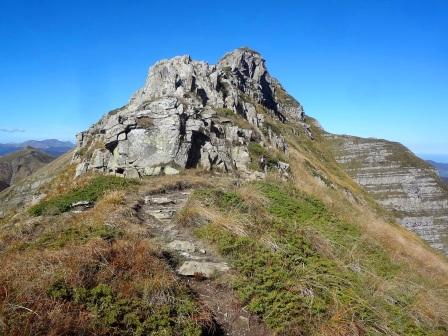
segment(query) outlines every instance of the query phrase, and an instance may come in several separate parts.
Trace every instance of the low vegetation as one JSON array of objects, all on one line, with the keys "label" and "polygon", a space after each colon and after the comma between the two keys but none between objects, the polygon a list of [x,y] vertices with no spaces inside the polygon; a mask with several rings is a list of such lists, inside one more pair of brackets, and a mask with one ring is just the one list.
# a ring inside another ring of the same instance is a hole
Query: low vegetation
[{"label": "low vegetation", "polygon": [[[176,218],[225,257],[234,269],[229,282],[222,285],[232,286],[247,310],[260,316],[273,332],[279,335],[442,335],[448,334],[448,294],[439,277],[424,277],[401,258],[397,258],[360,226],[352,222],[320,200],[286,182],[273,179],[236,186],[232,178],[218,178],[212,186],[204,173],[192,171],[190,175],[166,176],[144,180],[138,186],[132,181],[108,177],[91,177],[62,193],[60,198],[73,200],[70,195],[91,195],[96,207],[81,214],[62,213],[57,216],[45,216],[17,219],[14,228],[3,227],[0,237],[0,255],[3,263],[0,278],[0,324],[5,335],[45,335],[50,328],[56,334],[133,335],[208,335],[215,326],[212,314],[181,280],[175,277],[159,247],[149,239],[125,193],[128,188],[137,188],[145,194],[193,187],[197,188],[183,212]],[[45,204],[58,196],[52,195]]]},{"label": "low vegetation", "polygon": [[251,169],[256,170],[260,170],[260,160],[262,156],[266,159],[268,169],[272,169],[277,167],[279,161],[288,162],[285,156],[280,153],[279,151],[271,149],[267,149],[256,142],[251,142],[248,146],[249,153],[251,160]]},{"label": "low vegetation", "polygon": [[[44,250],[40,256],[41,263],[28,252],[16,254],[1,266],[5,268],[0,277],[2,284],[0,291],[0,315],[2,323],[2,330],[8,335],[47,335],[49,330],[54,335],[66,334],[81,335],[86,334],[109,335],[201,335],[212,323],[210,313],[197,302],[186,287],[177,281],[167,267],[162,257],[148,243],[132,241],[128,238],[115,241],[111,243],[99,238],[94,238],[82,244],[56,250]],[[25,267],[35,267],[28,269],[25,273]]]},{"label": "low vegetation", "polygon": [[59,214],[68,211],[74,203],[82,201],[95,202],[107,191],[116,190],[122,190],[137,184],[137,181],[122,178],[113,176],[97,176],[93,178],[86,184],[62,194],[56,195],[45,200],[30,208],[29,213],[34,216],[53,214]]},{"label": "low vegetation", "polygon": [[[208,334],[214,327],[213,316],[186,286],[174,275],[159,246],[148,239],[146,228],[142,226],[135,210],[126,203],[125,190],[135,186],[135,182],[112,178],[92,177],[67,194],[88,195],[97,200],[93,209],[80,213],[63,213],[56,216],[26,217],[25,215],[12,221],[14,225],[2,227],[0,238],[0,257],[2,261],[0,276],[0,334],[11,335],[182,335],[190,336]],[[177,182],[164,178],[153,184],[148,184],[147,189],[178,186]]]},{"label": "low vegetation", "polygon": [[253,129],[253,128],[246,119],[245,119],[241,116],[237,114],[232,110],[227,108],[216,108],[215,110],[220,117],[228,119],[235,125],[243,129]]},{"label": "low vegetation", "polygon": [[[207,189],[198,191],[194,197],[202,203],[204,210],[201,216],[208,216],[213,209],[220,215],[213,215],[208,224],[196,229],[198,236],[210,242],[230,260],[237,271],[233,284],[241,299],[250,311],[260,315],[271,328],[280,334],[291,335],[444,335],[448,332],[447,293],[439,289],[436,285],[414,273],[410,274],[407,266],[390,258],[385,249],[364,235],[358,226],[339,219],[320,201],[285,184],[276,181],[256,183],[233,190]],[[245,229],[232,230],[232,226],[241,226]]]}]

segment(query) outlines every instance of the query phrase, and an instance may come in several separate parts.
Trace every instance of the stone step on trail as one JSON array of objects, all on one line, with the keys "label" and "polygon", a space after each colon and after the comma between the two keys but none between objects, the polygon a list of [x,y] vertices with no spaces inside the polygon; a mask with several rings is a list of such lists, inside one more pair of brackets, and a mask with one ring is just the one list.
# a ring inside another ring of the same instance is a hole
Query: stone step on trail
[{"label": "stone step on trail", "polygon": [[153,210],[146,212],[149,214],[153,216],[157,219],[162,220],[168,220],[173,218],[176,212],[174,210],[168,209],[156,209],[158,210]]},{"label": "stone step on trail", "polygon": [[176,213],[184,207],[191,192],[189,191],[169,191],[169,192],[145,196],[143,210],[152,220],[147,221],[147,225],[151,228],[151,232],[158,241],[169,251],[177,252],[184,260],[181,266],[177,268],[176,272],[180,275],[185,276],[195,276],[200,275],[207,278],[219,273],[226,272],[229,270],[229,266],[217,256],[207,251],[199,240],[188,232],[188,229],[181,226],[174,220]]},{"label": "stone step on trail", "polygon": [[216,277],[229,275],[230,269],[227,263],[206,246],[191,232],[191,228],[184,227],[175,220],[176,213],[186,205],[191,190],[183,191],[170,191],[146,196],[144,204],[140,209],[143,215],[144,221],[153,237],[162,245],[164,250],[177,253],[183,260],[180,266],[175,269],[176,273],[181,276],[188,286],[213,313],[220,326],[224,331],[222,335],[233,336],[268,336],[273,335],[258,317],[246,311],[231,288],[224,286]]},{"label": "stone step on trail", "polygon": [[219,262],[197,261],[186,261],[178,268],[177,272],[181,275],[185,276],[189,276],[202,275],[209,278],[216,274],[216,273],[228,271],[230,269],[226,263]]}]

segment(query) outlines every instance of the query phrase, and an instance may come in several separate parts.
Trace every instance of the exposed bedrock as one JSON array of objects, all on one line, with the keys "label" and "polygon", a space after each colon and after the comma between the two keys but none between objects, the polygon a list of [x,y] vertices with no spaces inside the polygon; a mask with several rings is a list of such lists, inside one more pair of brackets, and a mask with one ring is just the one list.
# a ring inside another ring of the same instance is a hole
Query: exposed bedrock
[{"label": "exposed bedrock", "polygon": [[193,61],[189,56],[182,56],[157,62],[150,70],[144,87],[137,91],[126,106],[108,113],[99,122],[77,136],[77,148],[73,160],[78,163],[77,175],[93,170],[133,177],[171,172],[184,168],[194,168],[199,166],[206,169],[237,170],[245,170],[250,160],[248,144],[253,141],[286,153],[287,149],[286,142],[281,135],[275,133],[265,122],[266,117],[275,118],[281,122],[291,122],[304,125],[304,114],[302,106],[284,91],[278,82],[270,76],[265,67],[265,62],[258,53],[247,49],[237,49],[222,58],[217,65],[210,65],[204,62]]},{"label": "exposed bedrock", "polygon": [[337,160],[357,182],[361,185],[382,205],[396,214],[400,222],[407,228],[417,233],[433,247],[448,254],[448,188],[441,180],[433,167],[418,158],[401,144],[377,139],[369,139],[347,136],[330,136],[334,141]]}]

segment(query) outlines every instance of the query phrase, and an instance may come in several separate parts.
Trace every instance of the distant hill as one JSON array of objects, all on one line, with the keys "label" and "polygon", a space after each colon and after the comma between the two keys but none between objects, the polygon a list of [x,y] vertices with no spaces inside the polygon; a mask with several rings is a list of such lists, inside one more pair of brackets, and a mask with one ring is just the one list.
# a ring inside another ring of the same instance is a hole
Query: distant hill
[{"label": "distant hill", "polygon": [[442,178],[443,180],[447,182],[448,180],[448,163],[444,163],[436,162],[431,160],[427,160],[427,162],[438,170],[439,174]]},{"label": "distant hill", "polygon": [[17,144],[0,144],[0,156],[8,154],[16,151],[20,149],[19,145]]},{"label": "distant hill", "polygon": [[61,155],[65,153],[74,147],[74,144],[68,141],[60,141],[56,139],[39,140],[29,140],[22,143],[14,144],[15,143],[4,144],[0,144],[0,156],[12,153],[29,146],[34,148],[39,149],[51,155],[56,157]]},{"label": "distant hill", "polygon": [[45,165],[54,160],[54,157],[43,151],[31,147],[27,147],[16,152],[0,157],[0,191],[32,174]]}]

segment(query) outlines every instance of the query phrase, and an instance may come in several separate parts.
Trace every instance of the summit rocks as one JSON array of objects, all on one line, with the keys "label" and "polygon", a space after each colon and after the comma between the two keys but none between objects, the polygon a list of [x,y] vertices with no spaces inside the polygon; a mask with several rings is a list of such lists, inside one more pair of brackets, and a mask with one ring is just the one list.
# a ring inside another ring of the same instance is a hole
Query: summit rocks
[{"label": "summit rocks", "polygon": [[157,62],[150,70],[145,85],[134,94],[127,105],[104,116],[99,122],[77,136],[77,149],[72,160],[77,163],[77,175],[93,170],[133,177],[169,173],[179,169],[199,167],[227,171],[246,171],[250,158],[248,146],[251,142],[286,153],[287,149],[286,141],[269,126],[266,117],[285,123],[289,122],[298,124],[297,129],[304,129],[304,112],[302,106],[284,91],[278,81],[271,77],[266,68],[264,59],[257,52],[244,48],[227,53],[215,66],[193,60],[187,55]]}]

